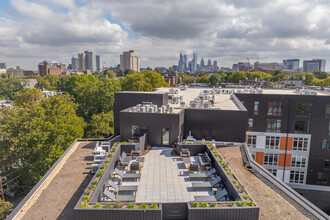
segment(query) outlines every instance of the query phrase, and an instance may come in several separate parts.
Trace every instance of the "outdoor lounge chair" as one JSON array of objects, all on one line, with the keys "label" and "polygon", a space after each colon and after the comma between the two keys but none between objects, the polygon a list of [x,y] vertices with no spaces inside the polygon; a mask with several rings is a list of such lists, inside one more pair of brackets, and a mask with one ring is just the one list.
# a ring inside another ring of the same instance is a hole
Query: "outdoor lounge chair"
[{"label": "outdoor lounge chair", "polygon": [[195,188],[210,188],[214,187],[220,183],[221,179],[222,178],[218,177],[213,180],[209,182],[202,182],[192,183],[192,187]]},{"label": "outdoor lounge chair", "polygon": [[138,157],[142,156],[142,153],[140,149],[136,149],[131,151],[131,156],[134,157]]},{"label": "outdoor lounge chair", "polygon": [[195,200],[195,201],[200,202],[213,202],[220,201],[223,197],[227,195],[227,193],[226,189],[224,189],[222,190],[217,192],[216,195],[204,196],[194,196]]},{"label": "outdoor lounge chair", "polygon": [[126,186],[118,185],[110,179],[109,180],[107,183],[110,187],[112,187],[115,191],[120,192],[124,192],[137,191],[138,187],[139,186]]},{"label": "outdoor lounge chair", "polygon": [[190,175],[191,172],[195,172],[199,173],[199,165],[197,164],[190,164],[188,168],[188,172]]},{"label": "outdoor lounge chair", "polygon": [[114,171],[115,173],[115,174],[119,176],[123,179],[139,179],[141,176],[141,174],[133,173],[124,173],[117,168],[116,167]]},{"label": "outdoor lounge chair", "polygon": [[180,159],[183,160],[183,158],[190,158],[190,153],[189,149],[181,149],[180,154]]},{"label": "outdoor lounge chair", "polygon": [[134,195],[117,195],[117,196],[112,192],[107,189],[105,189],[103,193],[104,196],[113,201],[117,201],[134,202],[136,198],[136,196]]},{"label": "outdoor lounge chair", "polygon": [[212,169],[206,173],[189,173],[189,177],[190,179],[194,179],[197,178],[195,179],[204,178],[209,178],[216,173],[216,171],[214,168]]},{"label": "outdoor lounge chair", "polygon": [[131,156],[129,156],[124,152],[123,152],[121,157],[119,159],[119,165],[118,163],[119,168],[123,168],[125,169],[129,164],[131,160]]},{"label": "outdoor lounge chair", "polygon": [[200,164],[202,169],[205,168],[206,170],[206,167],[211,167],[212,162],[208,154],[207,153],[206,151],[203,156],[198,156],[198,161]]}]

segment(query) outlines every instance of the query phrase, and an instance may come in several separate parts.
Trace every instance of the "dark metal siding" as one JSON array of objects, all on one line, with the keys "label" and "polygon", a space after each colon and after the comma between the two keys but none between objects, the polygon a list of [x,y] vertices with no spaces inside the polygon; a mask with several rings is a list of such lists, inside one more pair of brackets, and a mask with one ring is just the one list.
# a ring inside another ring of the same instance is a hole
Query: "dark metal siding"
[{"label": "dark metal siding", "polygon": [[[329,177],[328,183],[326,185],[330,185],[330,170],[324,169],[324,163],[325,159],[330,159],[330,150],[321,150],[322,139],[330,139],[328,132],[330,118],[325,118],[325,114],[326,104],[330,104],[330,97],[328,96],[286,95],[276,95],[254,94],[236,94],[240,101],[244,101],[244,105],[248,111],[248,118],[253,118],[253,131],[260,132],[266,132],[266,123],[267,119],[276,118],[282,120],[281,131],[283,133],[294,133],[295,121],[301,119],[310,121],[310,126],[311,142],[307,178],[307,184],[317,184],[317,176],[318,172],[327,173]],[[283,106],[282,116],[267,116],[268,101],[281,101]],[[296,116],[296,105],[300,102],[312,103],[312,110],[311,117],[302,117]],[[259,101],[259,115],[254,115],[253,111],[254,105],[254,101]]]},{"label": "dark metal siding", "polygon": [[185,109],[185,114],[184,137],[188,136],[190,130],[193,137],[199,140],[203,139],[210,140],[214,139],[218,141],[239,142],[245,142],[245,135],[247,124],[247,111],[228,111],[216,109]]},{"label": "dark metal siding", "polygon": [[162,220],[184,220],[188,218],[187,205],[187,203],[165,203],[167,204],[162,204],[163,212]]},{"label": "dark metal siding", "polygon": [[119,93],[115,93],[114,112],[114,131],[117,135],[120,132],[119,127],[120,122],[119,121],[119,113],[120,111],[138,104],[142,104],[142,102],[152,102],[156,105],[160,106],[165,105],[168,103],[168,93],[160,93],[134,92],[117,92]]}]

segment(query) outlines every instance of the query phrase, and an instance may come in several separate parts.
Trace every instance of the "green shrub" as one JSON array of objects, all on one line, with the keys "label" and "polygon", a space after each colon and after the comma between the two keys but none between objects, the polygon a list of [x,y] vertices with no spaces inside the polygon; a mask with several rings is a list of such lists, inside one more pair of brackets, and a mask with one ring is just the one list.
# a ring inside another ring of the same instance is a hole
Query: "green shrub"
[{"label": "green shrub", "polygon": [[230,171],[230,168],[226,167],[223,169],[226,171]]},{"label": "green shrub", "polygon": [[197,202],[193,202],[195,203],[192,203],[191,207],[200,207],[200,204]]},{"label": "green shrub", "polygon": [[129,209],[135,209],[136,208],[136,204],[131,203],[126,207]]},{"label": "green shrub", "polygon": [[252,201],[249,201],[245,203],[249,206],[250,206],[254,207],[255,205],[256,204]]},{"label": "green shrub", "polygon": [[206,142],[201,142],[199,143],[204,145],[205,143]]},{"label": "green shrub", "polygon": [[220,155],[216,150],[214,153],[215,156],[220,157]]},{"label": "green shrub", "polygon": [[110,158],[113,157],[114,153],[110,153],[109,156]]},{"label": "green shrub", "polygon": [[146,204],[141,204],[139,208],[145,211],[148,207],[148,205]]},{"label": "green shrub", "polygon": [[205,202],[202,202],[201,205],[201,207],[209,207],[209,204]]},{"label": "green shrub", "polygon": [[105,208],[112,208],[113,205],[111,203],[107,203],[102,207]]},{"label": "green shrub", "polygon": [[242,185],[240,185],[238,189],[240,193],[243,193],[244,191],[244,186]]},{"label": "green shrub", "polygon": [[95,185],[91,185],[90,184],[89,189],[94,189],[95,187]]},{"label": "green shrub", "polygon": [[104,174],[105,170],[106,169],[100,169],[97,175],[97,177],[100,177]]},{"label": "green shrub", "polygon": [[242,201],[240,201],[236,204],[240,207],[246,206],[246,203]]},{"label": "green shrub", "polygon": [[88,207],[88,203],[86,201],[82,201],[79,205],[79,208],[84,208]]},{"label": "green shrub", "polygon": [[213,202],[214,203],[210,203],[210,207],[216,207],[217,205],[217,204]]},{"label": "green shrub", "polygon": [[87,202],[89,201],[90,197],[91,196],[84,196],[82,200],[82,201]]},{"label": "green shrub", "polygon": [[230,171],[226,171],[227,175],[229,175],[229,176],[234,174]]},{"label": "green shrub", "polygon": [[97,185],[99,181],[97,180],[96,180],[92,182],[92,185]]},{"label": "green shrub", "polygon": [[238,181],[236,180],[232,180],[232,183],[236,185],[237,183],[238,185]]},{"label": "green shrub", "polygon": [[[113,147],[111,151],[114,152],[117,150],[117,146],[115,147]],[[111,152],[109,155],[109,157],[112,157],[113,155],[112,153],[112,156],[110,156]]]},{"label": "green shrub", "polygon": [[215,150],[214,149],[214,147],[212,143],[208,142],[207,144],[211,151]]},{"label": "green shrub", "polygon": [[150,204],[149,208],[156,209],[158,208],[158,204],[154,203],[153,203],[151,204]]},{"label": "green shrub", "polygon": [[124,142],[120,143],[124,145],[128,143],[125,141]]},{"label": "green shrub", "polygon": [[121,204],[119,202],[115,202],[117,203],[113,204],[113,208],[121,208]]},{"label": "green shrub", "polygon": [[105,161],[104,165],[107,166],[108,166],[109,162],[110,161]]},{"label": "green shrub", "polygon": [[251,198],[251,196],[249,195],[245,195],[242,197],[246,200],[250,200]]},{"label": "green shrub", "polygon": [[97,209],[101,208],[101,204],[97,203],[92,207]]},{"label": "green shrub", "polygon": [[227,205],[231,207],[235,206],[235,202],[231,202]]}]

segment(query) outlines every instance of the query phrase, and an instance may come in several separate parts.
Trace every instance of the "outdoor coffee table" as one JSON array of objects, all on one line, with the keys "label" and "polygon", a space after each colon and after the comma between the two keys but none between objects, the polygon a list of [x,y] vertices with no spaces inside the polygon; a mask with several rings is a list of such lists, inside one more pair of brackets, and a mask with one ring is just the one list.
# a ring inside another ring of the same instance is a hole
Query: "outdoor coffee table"
[{"label": "outdoor coffee table", "polygon": [[192,161],[188,158],[184,158],[183,161],[184,165],[185,163],[186,168],[188,168],[188,166],[191,162]]}]

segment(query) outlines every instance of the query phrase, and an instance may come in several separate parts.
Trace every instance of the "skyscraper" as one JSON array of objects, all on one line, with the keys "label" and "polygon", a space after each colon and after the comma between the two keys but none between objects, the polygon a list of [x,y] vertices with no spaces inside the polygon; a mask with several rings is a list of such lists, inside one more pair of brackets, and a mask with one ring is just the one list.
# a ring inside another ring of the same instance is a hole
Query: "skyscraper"
[{"label": "skyscraper", "polygon": [[120,55],[120,70],[124,70],[129,69],[133,70],[137,72],[140,72],[140,56],[137,54],[136,54],[134,50],[130,50],[126,52],[124,51],[122,55]]},{"label": "skyscraper", "polygon": [[213,67],[217,67],[217,61],[214,61],[213,63]]},{"label": "skyscraper", "polygon": [[85,61],[85,53],[78,53],[79,63],[79,70],[86,70]]},{"label": "skyscraper", "polygon": [[303,66],[304,72],[313,73],[315,71],[325,71],[326,60],[322,59],[314,59],[310,60],[304,60],[303,62]]},{"label": "skyscraper", "polygon": [[212,67],[212,63],[210,59],[208,59],[208,64],[207,65],[208,67]]},{"label": "skyscraper", "polygon": [[92,71],[92,72],[96,70],[96,56],[92,53],[94,52],[85,51],[85,66],[86,70],[88,70]]},{"label": "skyscraper", "polygon": [[72,57],[71,62],[72,66],[72,70],[79,70],[79,63],[80,65],[79,58],[77,57]]},{"label": "skyscraper", "polygon": [[205,59],[201,58],[200,65],[202,67],[204,67],[204,60]]},{"label": "skyscraper", "polygon": [[96,55],[96,70],[99,71],[103,71],[102,57],[98,55]]},{"label": "skyscraper", "polygon": [[192,62],[191,71],[193,73],[195,73],[197,69],[196,70],[197,64],[197,53],[193,53],[193,58],[191,62]]},{"label": "skyscraper", "polygon": [[298,59],[286,59],[288,60],[283,60],[283,64],[284,64],[286,69],[295,69],[299,68],[300,62],[300,60]]},{"label": "skyscraper", "polygon": [[0,69],[6,69],[6,64],[4,63],[0,63]]}]

